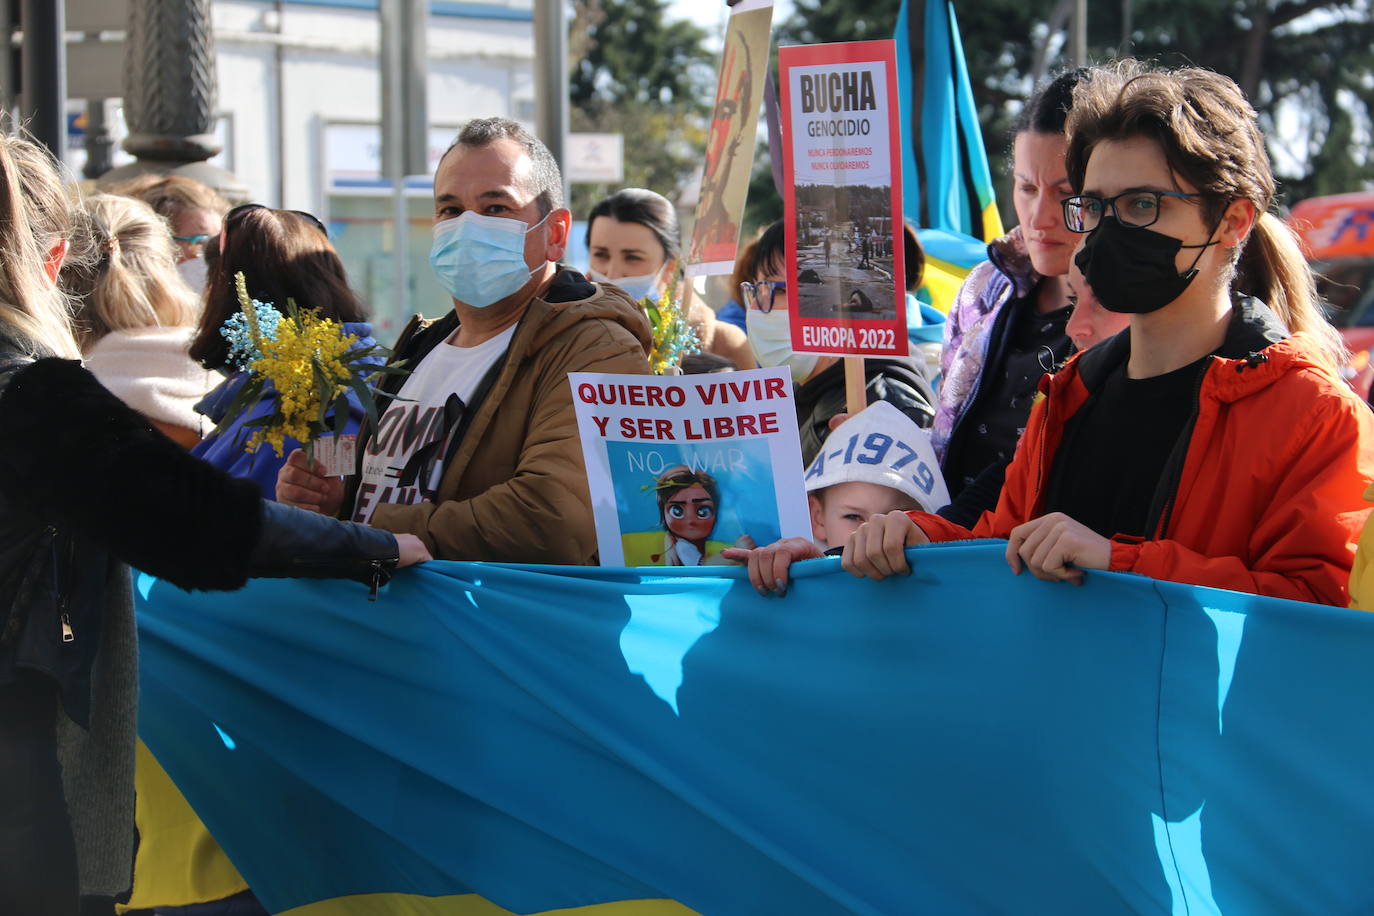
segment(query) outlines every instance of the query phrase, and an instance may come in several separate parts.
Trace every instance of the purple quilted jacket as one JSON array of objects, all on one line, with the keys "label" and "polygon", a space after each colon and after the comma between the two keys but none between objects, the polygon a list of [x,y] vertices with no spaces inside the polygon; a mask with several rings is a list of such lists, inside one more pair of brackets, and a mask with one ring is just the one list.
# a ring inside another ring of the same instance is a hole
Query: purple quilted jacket
[{"label": "purple quilted jacket", "polygon": [[1019,227],[988,245],[988,260],[975,266],[961,286],[947,318],[941,356],[941,382],[932,434],[933,444],[938,458],[943,462],[951,435],[959,419],[971,403],[983,370],[990,343],[991,332],[1000,309],[1014,298],[1028,295],[1042,278],[1033,270]]}]

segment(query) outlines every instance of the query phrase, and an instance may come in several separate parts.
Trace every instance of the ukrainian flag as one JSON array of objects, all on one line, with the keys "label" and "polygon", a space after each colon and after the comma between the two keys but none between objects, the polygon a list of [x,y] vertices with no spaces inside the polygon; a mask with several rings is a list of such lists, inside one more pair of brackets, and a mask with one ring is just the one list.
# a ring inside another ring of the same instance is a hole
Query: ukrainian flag
[{"label": "ukrainian flag", "polygon": [[1374,900],[1374,730],[1366,726],[1374,690],[1374,615],[1093,570],[1080,589],[1009,573],[1002,541],[914,547],[913,574],[875,583],[844,574],[836,557],[799,563],[787,598],[760,598],[739,568],[607,569],[436,562],[398,574],[375,603],[357,583],[257,580],[239,593],[191,593],[144,580],[139,601],[141,736],[269,910],[294,916],[529,916],[676,916],[1024,913],[1368,913]]},{"label": "ukrainian flag", "polygon": [[925,288],[934,306],[947,313],[960,283],[974,265],[986,258],[985,244],[1003,233],[953,6],[948,0],[903,0],[896,27],[898,83],[904,114],[903,162],[904,218],[917,228],[926,254]]}]

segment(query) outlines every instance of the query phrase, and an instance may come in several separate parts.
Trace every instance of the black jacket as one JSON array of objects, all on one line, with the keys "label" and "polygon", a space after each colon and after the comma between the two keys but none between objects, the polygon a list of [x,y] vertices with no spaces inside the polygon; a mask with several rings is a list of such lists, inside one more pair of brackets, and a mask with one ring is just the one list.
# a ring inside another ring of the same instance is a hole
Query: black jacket
[{"label": "black jacket", "polygon": [[109,565],[120,561],[186,589],[237,590],[252,576],[347,577],[377,586],[387,579],[399,556],[393,535],[262,500],[254,482],[235,479],[189,455],[108,391],[78,362],[49,358],[30,361],[0,329],[0,686],[13,681],[21,668],[38,672],[58,681],[69,716],[84,725],[89,707],[89,676],[99,638]]},{"label": "black jacket", "polygon": [[[867,403],[886,401],[899,409],[921,428],[928,428],[933,423],[935,398],[932,387],[921,370],[911,362],[869,358],[864,361]],[[828,420],[847,409],[843,361],[839,360],[805,383],[796,388],[795,398],[804,467],[808,466],[820,449],[829,433]]]}]

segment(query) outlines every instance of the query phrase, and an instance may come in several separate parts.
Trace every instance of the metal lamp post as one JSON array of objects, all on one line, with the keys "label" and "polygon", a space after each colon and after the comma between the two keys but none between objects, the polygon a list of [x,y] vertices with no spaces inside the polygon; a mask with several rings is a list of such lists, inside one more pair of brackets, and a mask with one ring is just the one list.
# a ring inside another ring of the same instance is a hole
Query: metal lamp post
[{"label": "metal lamp post", "polygon": [[97,183],[103,187],[149,172],[180,174],[213,187],[233,203],[248,199],[248,189],[230,172],[206,161],[222,149],[213,131],[217,91],[210,0],[130,0],[125,63],[125,114],[129,132],[122,145],[137,161],[106,173]]}]

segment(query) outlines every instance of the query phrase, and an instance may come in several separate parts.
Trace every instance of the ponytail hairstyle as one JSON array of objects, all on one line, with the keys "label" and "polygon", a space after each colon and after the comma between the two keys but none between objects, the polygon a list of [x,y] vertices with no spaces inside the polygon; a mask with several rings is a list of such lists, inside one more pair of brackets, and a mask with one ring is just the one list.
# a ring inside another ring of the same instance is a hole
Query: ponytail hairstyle
[{"label": "ponytail hairstyle", "polygon": [[168,223],[143,201],[110,194],[97,194],[86,199],[74,238],[83,237],[93,254],[91,261],[64,267],[60,277],[63,288],[80,302],[76,327],[83,350],[111,332],[151,327],[192,327],[198,315],[198,298],[176,270],[176,252]]},{"label": "ponytail hairstyle", "polygon": [[1312,335],[1323,356],[1334,369],[1344,365],[1348,354],[1343,343],[1320,309],[1313,276],[1290,229],[1270,212],[1277,188],[1255,112],[1237,85],[1227,77],[1199,68],[1160,70],[1130,59],[1094,72],[1091,79],[1078,82],[1066,127],[1069,137],[1066,165],[1071,185],[1081,190],[1091,152],[1100,142],[1141,137],[1157,142],[1172,172],[1204,195],[1201,204],[1205,221],[1217,225],[1231,203],[1240,199],[1251,201],[1258,215],[1248,239],[1237,249],[1230,285],[1234,292],[1258,298],[1270,307],[1291,332]]},{"label": "ponytail hairstyle", "polygon": [[73,205],[62,185],[55,164],[45,149],[25,139],[0,134],[0,325],[28,355],[35,357],[54,356],[79,359],[80,354],[72,332],[70,304],[66,295],[56,286],[45,269],[52,251],[68,239],[73,222]]}]

